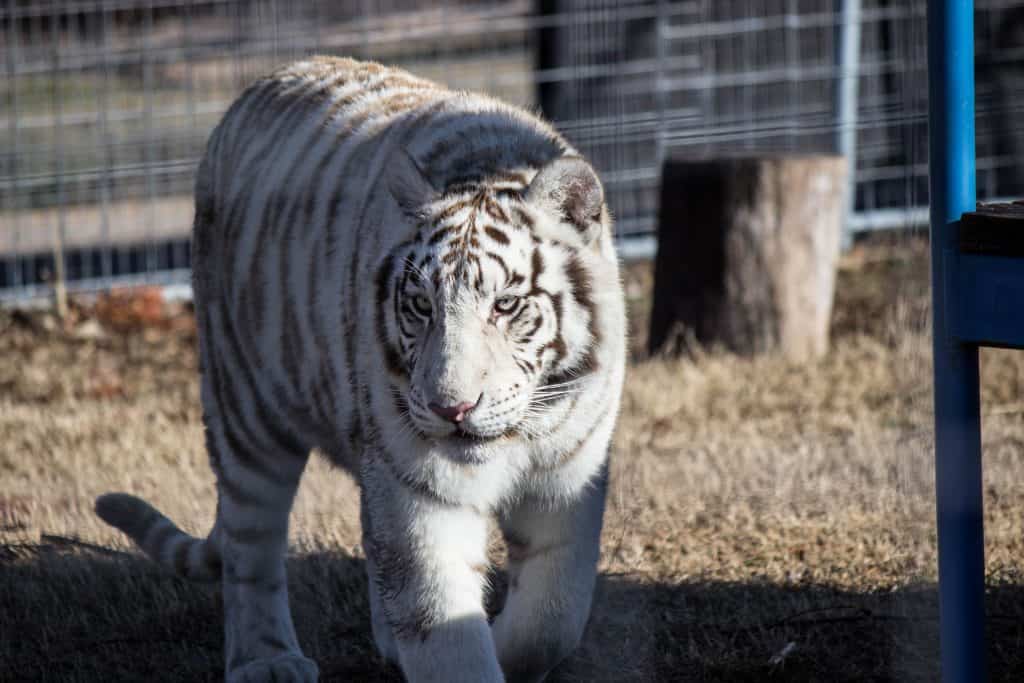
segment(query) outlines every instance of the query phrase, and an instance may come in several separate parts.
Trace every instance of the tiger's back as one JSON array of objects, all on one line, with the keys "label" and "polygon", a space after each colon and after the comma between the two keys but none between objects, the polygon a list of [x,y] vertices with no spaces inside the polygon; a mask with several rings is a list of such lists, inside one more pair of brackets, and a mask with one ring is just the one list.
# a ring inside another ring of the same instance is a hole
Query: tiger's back
[{"label": "tiger's back", "polygon": [[[503,676],[536,681],[577,642],[589,610],[603,507],[607,452],[625,369],[624,311],[607,207],[595,173],[551,127],[529,114],[485,96],[455,92],[395,69],[344,59],[314,57],[257,81],[234,103],[211,137],[197,177],[193,260],[195,301],[200,330],[203,405],[209,455],[218,480],[218,517],[208,539],[191,539],[145,502],[122,493],[100,497],[96,510],[162,563],[187,576],[225,582],[227,674],[238,679],[315,678],[315,665],[301,655],[288,612],[283,563],[288,513],[309,452],[318,447],[359,478],[375,637],[382,652],[416,680],[501,680]],[[496,515],[510,545],[509,573],[530,587],[514,593],[492,630],[482,612],[487,522]]]}]

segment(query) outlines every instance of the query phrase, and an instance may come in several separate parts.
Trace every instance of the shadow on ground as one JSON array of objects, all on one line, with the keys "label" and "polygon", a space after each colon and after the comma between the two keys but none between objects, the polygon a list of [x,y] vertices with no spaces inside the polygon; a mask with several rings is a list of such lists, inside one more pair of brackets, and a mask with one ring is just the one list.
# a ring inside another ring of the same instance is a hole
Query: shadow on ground
[{"label": "shadow on ground", "polygon": [[[844,592],[823,586],[701,581],[658,583],[637,575],[602,575],[593,614],[580,650],[551,676],[551,681],[937,681],[937,606],[933,585],[866,594]],[[117,680],[180,681],[220,680],[223,674],[220,595],[216,587],[197,585],[166,575],[141,557],[97,549],[53,545],[0,547],[0,678],[7,680],[113,681]],[[363,559],[338,551],[305,553],[290,560],[292,607],[303,648],[319,662],[324,681],[401,681],[398,671],[377,658],[371,642]],[[988,592],[990,657],[993,680],[1024,680],[1024,585],[991,585]],[[496,604],[501,600],[503,577],[495,574]]]}]

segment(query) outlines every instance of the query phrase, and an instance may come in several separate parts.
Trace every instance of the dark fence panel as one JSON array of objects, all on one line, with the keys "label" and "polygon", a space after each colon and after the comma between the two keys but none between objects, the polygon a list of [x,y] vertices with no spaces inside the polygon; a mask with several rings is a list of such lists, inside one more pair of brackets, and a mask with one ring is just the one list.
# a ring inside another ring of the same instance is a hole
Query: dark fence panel
[{"label": "dark fence panel", "polygon": [[[265,0],[0,0],[0,301],[38,294],[61,255],[71,286],[102,287],[127,274],[161,281],[186,275],[192,186],[196,163],[210,130],[245,83],[282,62],[313,53],[347,54],[397,64],[460,88],[486,90],[522,106],[539,107],[602,170],[622,245],[652,252],[661,164],[667,155],[707,156],[740,151],[833,151],[843,127],[857,129],[855,211],[848,222],[851,230],[902,226],[921,218],[926,198],[925,1],[861,0],[858,100],[848,112],[838,105],[838,83],[850,67],[839,60],[842,0],[361,0],[348,2]],[[1024,194],[1024,2],[976,1],[977,44],[978,186],[981,198]],[[141,261],[117,256],[141,248]]]}]

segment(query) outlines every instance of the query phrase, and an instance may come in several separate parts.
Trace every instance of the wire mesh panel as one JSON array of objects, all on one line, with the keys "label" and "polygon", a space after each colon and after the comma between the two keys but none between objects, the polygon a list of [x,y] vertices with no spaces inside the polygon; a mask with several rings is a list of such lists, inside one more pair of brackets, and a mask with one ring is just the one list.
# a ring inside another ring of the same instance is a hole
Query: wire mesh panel
[{"label": "wire mesh panel", "polygon": [[[623,235],[652,233],[661,162],[667,155],[699,157],[739,153],[838,152],[843,128],[856,127],[853,231],[924,223],[927,194],[927,157],[926,2],[920,1],[865,0],[859,3],[860,50],[856,64],[841,63],[843,0],[701,0],[610,2],[591,0],[548,0],[540,2],[541,12],[558,15],[559,36],[541,39],[541,59],[548,68],[537,75],[558,74],[557,64],[573,67],[574,78],[540,83],[541,105],[605,169]],[[1024,78],[1024,10],[1020,2],[978,2],[978,123],[979,189],[981,198],[1022,194],[1024,128],[1018,115]],[[842,111],[839,82],[848,69],[856,70],[859,95],[848,111]]]},{"label": "wire mesh panel", "polygon": [[313,53],[345,54],[398,64],[459,87],[487,90],[527,107],[533,104],[532,64],[525,3],[424,3],[405,0],[336,3],[253,0],[120,0],[31,2],[27,0],[6,0],[2,10],[3,98],[5,106],[0,127],[0,188],[4,208],[0,223],[0,297],[10,299],[45,294],[57,275],[80,288],[104,288],[124,282],[187,282],[194,172],[206,138],[226,108],[248,82],[284,62]]},{"label": "wire mesh panel", "polygon": [[[513,103],[541,109],[603,172],[621,243],[653,235],[661,164],[667,155],[705,156],[738,152],[835,152],[840,130],[857,127],[854,229],[903,225],[910,209],[926,204],[925,3],[921,0],[861,0],[860,60],[852,66],[840,61],[843,0],[362,0],[350,2],[257,0],[0,0],[3,110],[0,116],[0,300],[45,294],[56,276],[79,288],[105,288],[124,281],[183,282],[188,277],[191,188],[197,161],[209,131],[247,82],[285,61],[312,53],[345,54],[399,65],[456,87],[489,91]],[[1019,112],[1024,86],[1024,2],[977,1],[979,194],[984,197],[1024,194],[1024,130]],[[859,96],[852,112],[840,109],[838,81],[851,66],[858,72]]]}]

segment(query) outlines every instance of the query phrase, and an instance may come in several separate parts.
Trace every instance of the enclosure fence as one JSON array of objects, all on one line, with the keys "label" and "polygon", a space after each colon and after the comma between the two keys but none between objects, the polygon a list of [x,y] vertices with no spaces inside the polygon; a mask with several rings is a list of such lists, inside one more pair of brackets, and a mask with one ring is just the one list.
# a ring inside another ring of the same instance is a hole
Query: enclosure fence
[{"label": "enclosure fence", "polygon": [[[0,122],[0,302],[46,296],[58,277],[72,289],[97,290],[127,283],[187,284],[193,175],[207,135],[235,96],[257,76],[288,60],[315,53],[347,55],[395,64],[458,88],[481,90],[544,113],[599,167],[617,222],[617,240],[624,255],[652,253],[654,246],[661,165],[667,157],[748,153],[849,151],[854,177],[848,236],[874,229],[925,224],[927,197],[927,113],[925,3],[921,0],[446,0],[363,0],[346,2],[263,0],[1,0],[2,109]],[[1020,195],[1024,187],[1024,2],[977,0],[976,7],[978,198]]]}]

